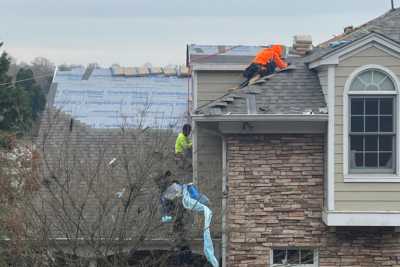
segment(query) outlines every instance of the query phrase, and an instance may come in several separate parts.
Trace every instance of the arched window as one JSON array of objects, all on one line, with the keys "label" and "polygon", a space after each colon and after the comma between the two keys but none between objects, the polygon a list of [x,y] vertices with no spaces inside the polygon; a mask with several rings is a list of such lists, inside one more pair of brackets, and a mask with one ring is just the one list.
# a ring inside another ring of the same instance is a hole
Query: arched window
[{"label": "arched window", "polygon": [[395,173],[396,137],[396,125],[395,121],[396,107],[396,87],[391,77],[383,71],[375,69],[367,69],[356,76],[351,83],[349,90],[349,127],[348,131],[349,149],[349,173]]},{"label": "arched window", "polygon": [[350,91],[395,91],[395,87],[393,82],[391,78],[385,73],[379,70],[368,70],[359,74],[353,81],[350,87]]}]

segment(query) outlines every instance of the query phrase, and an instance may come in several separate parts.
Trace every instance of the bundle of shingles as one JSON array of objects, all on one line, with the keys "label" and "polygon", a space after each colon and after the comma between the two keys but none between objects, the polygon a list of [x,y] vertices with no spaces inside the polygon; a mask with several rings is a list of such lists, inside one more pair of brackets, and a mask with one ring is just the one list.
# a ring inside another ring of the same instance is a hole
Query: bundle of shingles
[{"label": "bundle of shingles", "polygon": [[312,41],[312,37],[308,35],[295,35],[293,38],[293,49],[289,51],[290,54],[303,55],[307,52],[311,51],[313,50]]}]

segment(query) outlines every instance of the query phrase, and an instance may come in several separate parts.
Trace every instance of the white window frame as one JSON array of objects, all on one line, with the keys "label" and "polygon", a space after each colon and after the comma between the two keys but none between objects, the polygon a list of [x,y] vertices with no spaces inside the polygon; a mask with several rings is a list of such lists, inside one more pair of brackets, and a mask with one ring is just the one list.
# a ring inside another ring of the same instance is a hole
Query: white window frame
[{"label": "white window frame", "polygon": [[[400,87],[400,83],[395,74],[389,69],[383,66],[375,64],[369,64],[358,68],[351,73],[345,84],[343,95],[343,172],[344,182],[377,182],[381,183],[388,182],[400,182],[399,162],[400,156],[400,123],[396,123],[394,126],[394,130],[396,134],[395,140],[395,149],[394,153],[395,163],[395,173],[349,173],[349,117],[350,113],[349,106],[349,102],[350,96],[377,96],[378,99],[381,96],[393,96],[395,105],[394,110],[395,117],[399,112],[399,95],[398,91]],[[361,73],[371,69],[375,69],[383,72],[391,78],[395,87],[395,91],[350,91],[350,87],[354,79]]]},{"label": "white window frame", "polygon": [[[282,267],[286,266],[295,267],[318,267],[319,252],[318,249],[311,247],[271,247],[270,250],[270,266],[273,267]],[[273,256],[274,250],[312,250],[314,251],[313,255],[314,257],[313,262],[315,263],[311,264],[285,264],[279,263],[281,264],[275,263],[274,265],[273,260]]]}]

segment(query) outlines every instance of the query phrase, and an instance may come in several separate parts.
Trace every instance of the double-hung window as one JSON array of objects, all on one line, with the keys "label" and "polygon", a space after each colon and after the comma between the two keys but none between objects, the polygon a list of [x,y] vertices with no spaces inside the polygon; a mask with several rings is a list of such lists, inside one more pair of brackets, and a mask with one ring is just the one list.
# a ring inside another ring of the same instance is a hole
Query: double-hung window
[{"label": "double-hung window", "polygon": [[349,89],[349,158],[349,173],[395,173],[396,149],[396,93],[395,87],[391,78],[385,73],[379,70],[371,69],[363,72],[356,76]]}]

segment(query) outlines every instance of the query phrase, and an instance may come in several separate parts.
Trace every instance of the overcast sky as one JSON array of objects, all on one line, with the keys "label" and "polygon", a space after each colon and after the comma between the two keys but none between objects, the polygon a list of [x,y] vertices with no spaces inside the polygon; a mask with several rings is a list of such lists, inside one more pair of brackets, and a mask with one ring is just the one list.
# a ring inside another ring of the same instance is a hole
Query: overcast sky
[{"label": "overcast sky", "polygon": [[[119,63],[123,66],[140,66],[148,61],[156,66],[164,66],[169,63],[180,64],[185,62],[186,44],[217,45],[258,45],[279,44],[291,45],[293,35],[300,34],[312,35],[315,45],[342,33],[345,26],[352,25],[357,26],[381,15],[391,8],[390,0],[273,0],[142,0],[23,0],[0,0],[0,39],[4,42],[3,49],[20,61],[31,62],[35,57],[40,56],[50,59],[58,65],[64,63],[85,64],[96,61],[103,67],[108,67],[113,63]],[[400,0],[395,0],[395,7],[400,4]]]}]

